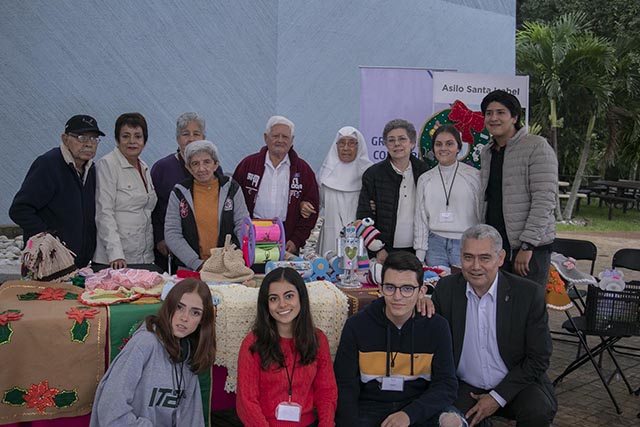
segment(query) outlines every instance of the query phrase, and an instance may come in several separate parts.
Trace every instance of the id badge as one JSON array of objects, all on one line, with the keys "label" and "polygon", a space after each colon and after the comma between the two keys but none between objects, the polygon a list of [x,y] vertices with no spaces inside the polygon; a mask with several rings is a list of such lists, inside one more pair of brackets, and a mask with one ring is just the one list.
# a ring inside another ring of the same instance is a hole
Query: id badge
[{"label": "id badge", "polygon": [[403,391],[403,387],[404,383],[402,377],[383,377],[382,382],[381,389],[384,391]]},{"label": "id badge", "polygon": [[439,216],[440,221],[438,222],[443,223],[450,223],[454,222],[454,214],[455,213],[446,211],[447,212],[441,212]]},{"label": "id badge", "polygon": [[301,418],[301,405],[296,403],[288,402],[281,402],[276,408],[276,419],[282,421],[286,421],[299,422]]}]

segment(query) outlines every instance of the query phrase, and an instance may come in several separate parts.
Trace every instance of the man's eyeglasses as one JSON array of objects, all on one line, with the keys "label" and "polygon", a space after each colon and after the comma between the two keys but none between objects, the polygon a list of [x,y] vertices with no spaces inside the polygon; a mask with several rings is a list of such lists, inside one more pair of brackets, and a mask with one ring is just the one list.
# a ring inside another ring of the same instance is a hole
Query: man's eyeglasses
[{"label": "man's eyeglasses", "polygon": [[396,286],[392,284],[383,284],[381,288],[383,295],[388,296],[393,296],[396,292],[396,290],[400,290],[400,294],[404,297],[410,297],[414,294],[415,290],[419,288],[419,286],[406,285]]},{"label": "man's eyeglasses", "polygon": [[79,142],[84,144],[89,143],[95,145],[96,145],[101,142],[101,138],[98,136],[91,136],[82,134],[80,135],[69,133],[67,134],[79,141]]}]

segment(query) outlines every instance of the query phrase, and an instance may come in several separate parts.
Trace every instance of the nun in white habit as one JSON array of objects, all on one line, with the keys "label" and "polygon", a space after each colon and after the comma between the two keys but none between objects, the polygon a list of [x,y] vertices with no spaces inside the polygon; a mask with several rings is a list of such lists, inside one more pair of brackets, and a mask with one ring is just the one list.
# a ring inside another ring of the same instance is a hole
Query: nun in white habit
[{"label": "nun in white habit", "polygon": [[324,225],[321,231],[317,253],[322,256],[327,250],[336,250],[336,240],[343,226],[355,220],[359,195],[362,184],[362,176],[364,172],[372,163],[369,159],[364,138],[360,131],[353,127],[347,126],[340,129],[319,171],[317,178],[320,189],[320,200],[321,206],[324,210]]}]

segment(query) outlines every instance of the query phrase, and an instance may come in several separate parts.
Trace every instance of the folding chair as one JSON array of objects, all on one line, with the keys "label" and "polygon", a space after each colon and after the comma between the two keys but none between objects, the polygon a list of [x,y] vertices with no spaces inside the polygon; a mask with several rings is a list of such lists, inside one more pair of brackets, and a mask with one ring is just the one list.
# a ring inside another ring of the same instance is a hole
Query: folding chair
[{"label": "folding chair", "polygon": [[[624,291],[618,292],[603,290],[592,285],[589,286],[585,314],[577,317],[572,317],[566,312],[568,319],[563,325],[564,329],[576,335],[586,353],[571,362],[564,371],[553,382],[555,386],[569,374],[589,361],[591,362],[615,407],[617,414],[621,413],[620,407],[612,393],[599,365],[594,358],[606,350],[616,368],[615,372],[619,373],[630,393],[635,393],[613,354],[612,347],[622,338],[634,335],[640,335],[640,285],[628,284]],[[587,340],[588,335],[599,337],[600,343],[593,347],[589,347]]]},{"label": "folding chair", "polygon": [[617,268],[617,267],[629,269],[631,270],[640,271],[640,249],[633,249],[625,248],[617,251],[614,255],[612,261],[612,268]]},{"label": "folding chair", "polygon": [[[623,248],[617,251],[614,255],[612,261],[612,268],[624,268],[636,271],[640,271],[640,249]],[[637,347],[619,346],[614,346],[613,350],[620,354],[637,357],[639,353],[629,353],[618,350],[619,348],[627,350],[640,351]],[[640,395],[640,387],[635,392],[636,395]],[[631,284],[640,284],[638,281],[630,281]]]},{"label": "folding chair", "polygon": [[[593,275],[597,253],[597,247],[591,241],[575,239],[561,238],[556,238],[553,243],[552,248],[554,252],[562,254],[566,257],[570,257],[576,260],[584,260],[591,261],[590,271],[589,274]],[[579,311],[581,315],[584,314],[586,291],[575,287],[573,283],[567,283],[567,292],[569,297]],[[555,335],[572,336],[576,334],[561,331],[551,330],[550,332]],[[559,338],[553,338],[565,342],[577,343],[575,341]],[[577,351],[576,358],[579,358],[581,353],[581,347],[579,346]],[[569,316],[569,312],[565,313]]]},{"label": "folding chair", "polygon": [[[595,266],[595,262],[597,258],[597,248],[594,243],[586,240],[560,238],[556,238],[553,243],[552,250],[565,256],[573,258],[576,260],[586,260],[591,261],[590,275],[593,275]],[[582,315],[584,313],[585,303],[584,298],[586,295],[586,291],[579,289],[572,285],[568,292],[570,299],[575,303],[579,300],[580,305],[576,304],[576,306]]]}]

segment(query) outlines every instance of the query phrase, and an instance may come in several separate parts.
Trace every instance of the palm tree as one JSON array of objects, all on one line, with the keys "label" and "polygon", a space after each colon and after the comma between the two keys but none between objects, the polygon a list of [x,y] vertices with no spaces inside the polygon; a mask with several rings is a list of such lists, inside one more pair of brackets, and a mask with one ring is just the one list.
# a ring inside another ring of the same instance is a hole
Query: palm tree
[{"label": "palm tree", "polygon": [[558,151],[558,130],[563,124],[563,119],[558,117],[558,104],[572,105],[588,113],[585,137],[579,164],[564,215],[557,202],[556,215],[559,220],[571,216],[588,157],[593,129],[599,114],[607,104],[611,95],[610,81],[613,70],[613,49],[607,40],[593,35],[589,30],[586,17],[583,13],[568,13],[549,24],[533,22],[528,22],[523,25],[523,29],[516,34],[517,65],[518,73],[530,74],[530,83],[533,99],[538,98],[543,105],[547,104],[548,117],[551,142],[557,154]]},{"label": "palm tree", "polygon": [[640,159],[640,37],[637,33],[620,34],[615,42],[616,60],[616,68],[613,80],[613,95],[611,104],[606,113],[606,122],[608,133],[607,145],[602,168],[615,164],[617,160],[628,161],[630,170],[629,179],[634,179],[637,172],[638,164]]}]

